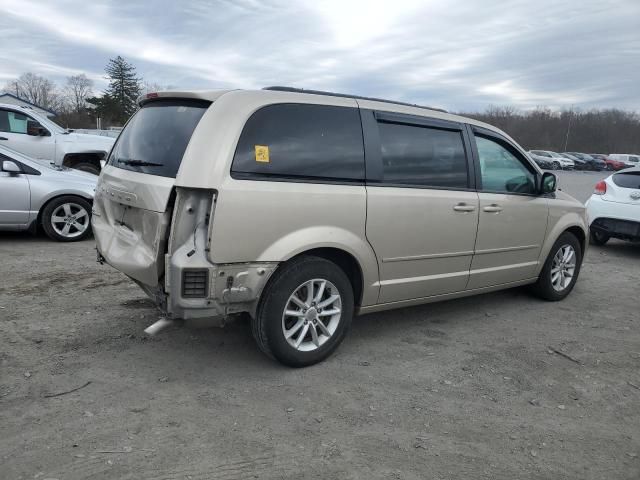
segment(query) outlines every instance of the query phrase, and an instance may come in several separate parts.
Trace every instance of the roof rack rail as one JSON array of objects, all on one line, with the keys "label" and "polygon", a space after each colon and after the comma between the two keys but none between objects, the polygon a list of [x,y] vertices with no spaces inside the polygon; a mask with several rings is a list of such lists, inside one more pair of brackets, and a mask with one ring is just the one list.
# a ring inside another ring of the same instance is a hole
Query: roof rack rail
[{"label": "roof rack rail", "polygon": [[446,113],[448,113],[446,110],[438,108],[403,102],[370,97],[346,94],[315,90],[304,89],[282,86],[270,86],[268,87],[264,87],[263,90],[290,92],[329,96],[357,99],[388,103],[398,105],[414,107]]}]

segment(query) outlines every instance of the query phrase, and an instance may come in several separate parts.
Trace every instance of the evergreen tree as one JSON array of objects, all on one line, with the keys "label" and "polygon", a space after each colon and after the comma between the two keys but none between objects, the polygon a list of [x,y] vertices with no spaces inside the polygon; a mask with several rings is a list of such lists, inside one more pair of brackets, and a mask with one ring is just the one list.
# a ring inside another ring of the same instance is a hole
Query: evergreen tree
[{"label": "evergreen tree", "polygon": [[123,57],[118,56],[114,59],[110,59],[105,69],[109,80],[109,85],[104,95],[105,99],[104,103],[108,105],[114,120],[122,124],[136,111],[137,107],[136,99],[141,95],[141,79],[137,77],[136,70],[134,66],[126,61]]}]

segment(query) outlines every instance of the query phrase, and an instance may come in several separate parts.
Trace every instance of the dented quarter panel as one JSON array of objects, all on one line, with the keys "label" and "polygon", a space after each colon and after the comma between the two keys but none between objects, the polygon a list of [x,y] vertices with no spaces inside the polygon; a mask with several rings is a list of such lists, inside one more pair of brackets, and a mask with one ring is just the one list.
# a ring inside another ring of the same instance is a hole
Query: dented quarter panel
[{"label": "dented quarter panel", "polygon": [[362,306],[377,302],[378,292],[378,266],[375,254],[365,236],[366,208],[366,188],[361,185],[345,185],[239,180],[228,178],[221,187],[216,207],[215,221],[211,230],[211,261],[215,263],[260,262],[283,262],[303,252],[318,248],[336,248],[351,254],[359,264],[363,275],[363,287]]}]

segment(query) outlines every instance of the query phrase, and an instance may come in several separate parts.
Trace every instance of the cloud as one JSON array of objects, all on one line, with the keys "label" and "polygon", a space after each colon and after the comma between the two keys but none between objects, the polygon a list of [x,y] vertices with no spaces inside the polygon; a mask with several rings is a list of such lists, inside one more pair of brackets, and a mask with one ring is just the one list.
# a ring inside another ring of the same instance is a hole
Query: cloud
[{"label": "cloud", "polygon": [[636,80],[640,75],[640,37],[636,20],[640,17],[640,3],[636,0],[558,2],[553,0],[501,2],[497,0],[453,2],[443,0],[338,0],[186,0],[178,2],[144,0],[83,2],[74,0],[39,2],[31,0],[0,0],[0,30],[4,42],[0,57],[0,80],[28,70],[58,79],[84,71],[103,88],[103,68],[109,58],[120,54],[133,62],[147,81],[184,88],[255,88],[275,84],[347,92],[428,104],[454,110],[482,109],[489,104],[511,104],[525,109],[544,104],[558,109],[572,104],[580,107],[605,106],[640,109]]}]

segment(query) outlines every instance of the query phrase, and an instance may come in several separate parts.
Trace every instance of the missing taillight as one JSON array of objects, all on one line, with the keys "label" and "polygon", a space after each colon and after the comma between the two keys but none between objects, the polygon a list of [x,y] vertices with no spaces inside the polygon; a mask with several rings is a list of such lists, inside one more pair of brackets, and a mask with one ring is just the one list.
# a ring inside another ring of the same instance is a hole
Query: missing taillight
[{"label": "missing taillight", "polygon": [[606,182],[603,180],[598,182],[595,186],[594,194],[598,195],[602,195],[606,194],[607,189]]}]

